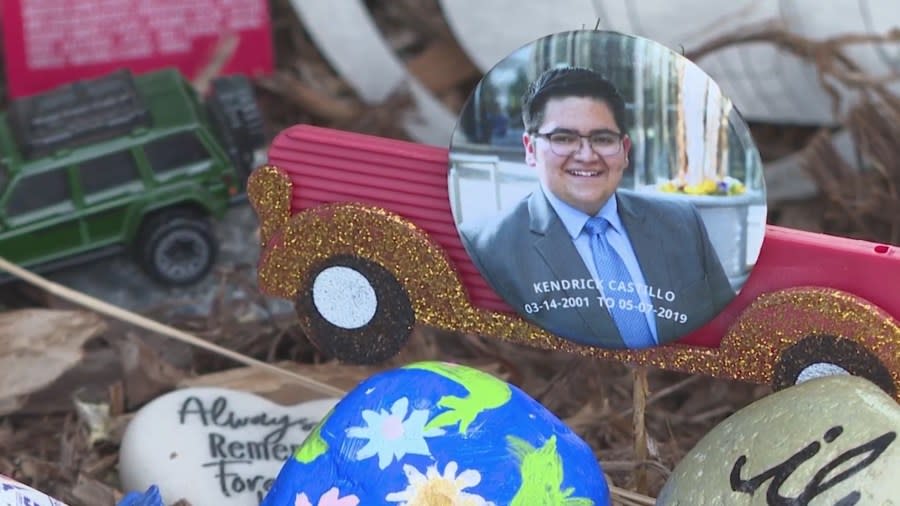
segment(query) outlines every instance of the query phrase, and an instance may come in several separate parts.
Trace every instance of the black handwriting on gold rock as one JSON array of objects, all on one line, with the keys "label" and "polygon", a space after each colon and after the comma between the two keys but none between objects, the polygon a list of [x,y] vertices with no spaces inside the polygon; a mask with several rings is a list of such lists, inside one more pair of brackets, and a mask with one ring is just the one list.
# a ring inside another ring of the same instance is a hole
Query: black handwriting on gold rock
[{"label": "black handwriting on gold rock", "polygon": [[[897,437],[897,432],[888,432],[866,443],[846,451],[839,455],[816,472],[797,498],[781,496],[780,489],[796,469],[805,462],[815,456],[823,446],[818,440],[809,444],[781,463],[749,479],[741,479],[741,471],[749,459],[746,455],[740,456],[733,466],[730,476],[730,486],[733,491],[753,495],[765,482],[769,481],[766,496],[767,504],[771,506],[807,506],[812,499],[867,467],[878,459]],[[854,491],[837,501],[834,506],[855,506],[861,498],[860,491]],[[843,426],[834,426],[826,432],[823,439],[828,444],[833,442],[843,433]],[[831,476],[830,475],[846,463],[861,456],[865,456],[854,464]]]}]

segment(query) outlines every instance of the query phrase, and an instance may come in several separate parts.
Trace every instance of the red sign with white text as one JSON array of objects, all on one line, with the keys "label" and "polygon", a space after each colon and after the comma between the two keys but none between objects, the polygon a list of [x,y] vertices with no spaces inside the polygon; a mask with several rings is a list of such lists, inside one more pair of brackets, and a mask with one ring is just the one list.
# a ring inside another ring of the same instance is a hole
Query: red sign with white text
[{"label": "red sign with white text", "polygon": [[96,77],[121,68],[128,68],[137,73],[170,66],[177,67],[191,80],[213,61],[218,50],[229,56],[219,73],[255,76],[270,73],[273,67],[273,53],[267,0],[0,0],[9,98],[34,94],[80,79]]}]

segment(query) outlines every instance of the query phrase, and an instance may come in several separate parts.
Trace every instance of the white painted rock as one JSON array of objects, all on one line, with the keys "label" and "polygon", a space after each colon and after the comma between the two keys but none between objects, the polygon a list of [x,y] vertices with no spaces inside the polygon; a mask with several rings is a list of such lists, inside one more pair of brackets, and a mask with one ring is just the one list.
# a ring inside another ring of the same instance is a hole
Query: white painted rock
[{"label": "white painted rock", "polygon": [[676,467],[657,499],[657,506],[729,505],[814,506],[822,505],[851,506],[900,504],[900,405],[872,383],[858,377],[842,375],[814,379],[770,395],[737,412],[709,432]]},{"label": "white painted rock", "polygon": [[65,504],[39,491],[18,482],[6,476],[0,475],[0,506],[66,506]]},{"label": "white painted rock", "polygon": [[338,399],[323,399],[292,406],[281,406],[253,394],[220,388],[189,388],[174,391],[154,400],[138,411],[128,426],[121,445],[119,470],[122,488],[126,491],[145,490],[152,485],[158,485],[165,505],[184,498],[196,506],[258,506],[283,464],[301,444],[313,429],[337,403]]}]

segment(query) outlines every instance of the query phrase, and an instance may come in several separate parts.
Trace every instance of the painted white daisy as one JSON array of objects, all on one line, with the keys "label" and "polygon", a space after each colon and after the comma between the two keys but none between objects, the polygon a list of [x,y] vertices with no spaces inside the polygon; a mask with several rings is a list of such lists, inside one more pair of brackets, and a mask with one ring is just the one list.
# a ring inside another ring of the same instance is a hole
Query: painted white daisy
[{"label": "painted white daisy", "polygon": [[[352,494],[344,497],[340,497],[340,493],[337,487],[333,487],[318,499],[317,506],[359,506],[359,498]],[[308,496],[304,493],[300,493],[296,496],[294,506],[313,506]]]},{"label": "painted white daisy", "polygon": [[400,506],[427,506],[442,505],[465,506],[495,506],[493,502],[487,501],[481,496],[463,491],[479,484],[481,480],[481,475],[477,470],[469,469],[457,474],[458,464],[454,461],[450,461],[444,468],[443,474],[439,473],[436,465],[429,466],[424,475],[414,467],[407,464],[402,467],[407,477],[409,484],[404,490],[387,494],[385,500],[400,503]]},{"label": "painted white daisy", "polygon": [[407,454],[431,456],[425,438],[439,436],[446,432],[442,429],[434,428],[426,430],[425,426],[428,420],[429,410],[412,410],[407,419],[409,403],[408,398],[402,397],[393,403],[389,411],[382,409],[377,412],[372,410],[363,410],[361,415],[366,423],[366,427],[351,427],[347,429],[347,437],[367,439],[368,441],[356,454],[357,460],[363,460],[378,454],[379,469],[384,469],[396,459],[398,460]]}]

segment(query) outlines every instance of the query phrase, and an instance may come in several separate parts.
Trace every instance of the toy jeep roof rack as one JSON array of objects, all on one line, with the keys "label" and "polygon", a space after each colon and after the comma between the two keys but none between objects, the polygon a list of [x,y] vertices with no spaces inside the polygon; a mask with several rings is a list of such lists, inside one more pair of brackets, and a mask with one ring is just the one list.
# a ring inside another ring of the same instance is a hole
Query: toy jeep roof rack
[{"label": "toy jeep roof rack", "polygon": [[133,75],[129,70],[125,69],[98,78],[78,81],[49,92],[15,101],[9,107],[9,123],[25,158],[35,158],[49,154],[57,150],[126,134],[138,126],[150,127],[152,119],[150,112],[135,84]]}]

